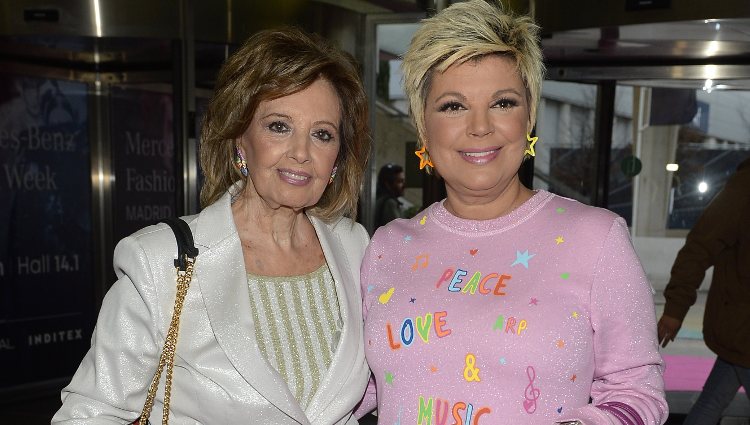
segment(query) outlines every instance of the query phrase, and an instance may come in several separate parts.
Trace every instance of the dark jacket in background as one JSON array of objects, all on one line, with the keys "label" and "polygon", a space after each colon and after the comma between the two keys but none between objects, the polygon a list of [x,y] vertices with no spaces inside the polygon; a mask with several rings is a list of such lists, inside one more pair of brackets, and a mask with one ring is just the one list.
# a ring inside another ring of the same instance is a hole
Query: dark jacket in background
[{"label": "dark jacket in background", "polygon": [[684,246],[679,252],[671,271],[671,278],[664,292],[666,300],[664,314],[683,321],[689,308],[695,303],[698,289],[709,267],[714,266],[713,277],[706,304],[703,323],[704,340],[709,348],[725,361],[745,367],[750,367],[750,158],[739,165],[736,173],[730,178],[725,187],[710,203],[688,235]]},{"label": "dark jacket in background", "polygon": [[405,218],[401,209],[401,202],[395,197],[387,195],[378,198],[376,201],[375,224],[375,228],[382,226],[397,218]]}]

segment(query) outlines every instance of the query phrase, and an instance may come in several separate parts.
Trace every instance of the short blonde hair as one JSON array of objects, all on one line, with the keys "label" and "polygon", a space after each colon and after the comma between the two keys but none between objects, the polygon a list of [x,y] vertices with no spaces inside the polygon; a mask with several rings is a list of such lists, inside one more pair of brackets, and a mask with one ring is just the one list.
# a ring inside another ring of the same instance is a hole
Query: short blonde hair
[{"label": "short blonde hair", "polygon": [[339,131],[341,138],[340,150],[336,161],[337,169],[336,178],[325,190],[319,201],[308,212],[326,221],[331,221],[344,215],[355,218],[359,193],[365,168],[370,152],[368,103],[355,60],[319,36],[306,33],[296,27],[261,31],[252,36],[233,54],[227,59],[220,70],[214,92],[203,121],[200,144],[200,162],[205,178],[201,193],[201,205],[205,207],[217,201],[234,183],[244,178],[233,164],[235,141],[245,132],[257,108],[262,101],[277,99],[303,90],[319,79],[327,80],[335,89],[341,105],[341,121]]},{"label": "short blonde hair", "polygon": [[453,4],[432,17],[424,20],[413,37],[402,63],[404,91],[409,100],[411,111],[419,135],[418,146],[424,146],[426,134],[424,114],[425,105],[434,72],[443,72],[452,65],[494,54],[504,55],[513,59],[526,89],[526,96],[529,107],[529,124],[527,130],[531,131],[535,121],[545,69],[539,41],[539,28],[530,17],[513,15],[504,11],[502,4],[481,0],[471,0]]}]

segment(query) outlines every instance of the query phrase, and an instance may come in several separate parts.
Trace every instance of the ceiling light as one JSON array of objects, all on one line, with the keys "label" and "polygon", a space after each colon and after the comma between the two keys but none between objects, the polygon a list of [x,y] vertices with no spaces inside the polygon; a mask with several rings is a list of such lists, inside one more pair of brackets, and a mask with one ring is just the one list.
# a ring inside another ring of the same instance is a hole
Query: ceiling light
[{"label": "ceiling light", "polygon": [[704,193],[707,192],[708,188],[708,184],[704,181],[701,181],[698,185],[698,190],[700,193]]},{"label": "ceiling light", "polygon": [[96,37],[102,37],[102,25],[100,8],[100,4],[99,0],[93,0],[94,16],[95,20],[94,24],[95,24]]},{"label": "ceiling light", "polygon": [[678,171],[679,167],[678,164],[674,163],[670,163],[666,164],[666,170],[672,172]]}]

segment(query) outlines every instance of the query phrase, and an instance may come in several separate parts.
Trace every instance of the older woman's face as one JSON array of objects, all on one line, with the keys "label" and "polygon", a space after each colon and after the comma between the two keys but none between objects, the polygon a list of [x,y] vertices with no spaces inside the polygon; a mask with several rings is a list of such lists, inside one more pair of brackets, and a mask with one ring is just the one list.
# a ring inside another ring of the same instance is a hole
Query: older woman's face
[{"label": "older woman's face", "polygon": [[284,207],[299,209],[315,205],[327,186],[341,145],[341,136],[339,132],[341,117],[340,103],[337,93],[328,81],[320,79],[304,90],[288,96],[260,103],[249,126],[239,140],[239,145],[245,156],[249,173],[248,190],[256,192],[267,206],[273,209]]},{"label": "older woman's face", "polygon": [[436,169],[445,180],[449,196],[453,194],[494,198],[504,191],[512,182],[518,182],[516,176],[526,150],[526,135],[529,112],[523,83],[516,70],[514,60],[503,56],[491,55],[476,61],[469,61],[451,66],[444,73],[435,73],[425,107],[426,146]]}]

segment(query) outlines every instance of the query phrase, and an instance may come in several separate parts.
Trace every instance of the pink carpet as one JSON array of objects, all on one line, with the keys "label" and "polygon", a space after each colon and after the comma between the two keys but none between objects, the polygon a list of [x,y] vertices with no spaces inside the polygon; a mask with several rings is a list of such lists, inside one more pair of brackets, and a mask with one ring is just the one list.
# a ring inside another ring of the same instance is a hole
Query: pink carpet
[{"label": "pink carpet", "polygon": [[711,358],[683,355],[662,355],[666,365],[664,376],[666,391],[701,391],[704,383],[710,372],[715,360],[712,356]]},{"label": "pink carpet", "polygon": [[[662,355],[666,365],[664,376],[666,391],[701,391],[715,361],[715,357],[702,357],[683,355]],[[744,392],[743,387],[739,390]]]}]

